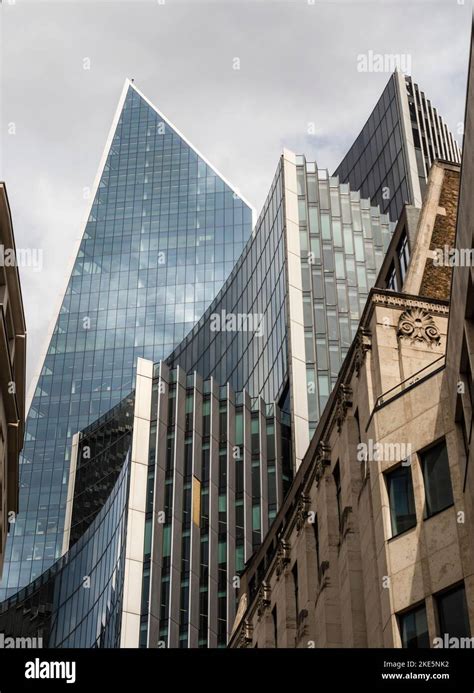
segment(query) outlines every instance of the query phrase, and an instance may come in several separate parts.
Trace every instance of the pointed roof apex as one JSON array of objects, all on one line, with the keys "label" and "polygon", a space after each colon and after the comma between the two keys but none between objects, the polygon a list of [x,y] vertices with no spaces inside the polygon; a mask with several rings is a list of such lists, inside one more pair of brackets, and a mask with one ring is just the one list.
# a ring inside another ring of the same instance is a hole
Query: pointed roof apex
[{"label": "pointed roof apex", "polygon": [[202,161],[211,168],[214,172],[235,194],[252,211],[252,227],[256,225],[257,215],[256,209],[253,206],[227,178],[199,151],[173,123],[173,122],[164,115],[138,88],[133,79],[126,77],[119,105],[120,111],[123,106],[124,101],[129,88],[133,88],[134,90],[157,114],[197,155]]}]

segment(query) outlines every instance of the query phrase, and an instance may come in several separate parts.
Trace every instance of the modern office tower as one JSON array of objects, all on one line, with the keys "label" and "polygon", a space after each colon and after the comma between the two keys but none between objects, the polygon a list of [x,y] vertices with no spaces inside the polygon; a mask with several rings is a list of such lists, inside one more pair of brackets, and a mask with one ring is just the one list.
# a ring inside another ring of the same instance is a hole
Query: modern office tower
[{"label": "modern office tower", "polygon": [[[474,633],[474,548],[468,508],[472,511],[472,488],[464,486],[468,439],[462,433],[472,427],[472,409],[469,404],[469,332],[472,328],[472,308],[469,303],[469,275],[473,270],[433,263],[433,250],[453,246],[459,184],[459,166],[439,161],[431,167],[428,191],[419,218],[419,227],[403,289],[397,291],[377,288],[371,290],[361,318],[359,332],[348,352],[335,387],[305,457],[270,530],[242,573],[239,609],[230,643],[232,647],[345,647],[394,647],[427,648],[456,646]],[[469,127],[464,150],[457,247],[472,248],[472,155]],[[400,234],[395,231],[388,255],[395,256]],[[449,302],[450,276],[454,273],[457,294]],[[458,392],[455,424],[450,392]],[[452,362],[450,371],[450,346],[459,345]],[[466,387],[459,389],[460,375]]]},{"label": "modern office tower", "polygon": [[412,78],[397,70],[392,75],[379,100],[360,133],[334,173],[341,181],[350,183],[352,189],[359,190],[362,197],[370,198],[372,203],[379,206],[381,211],[388,214],[391,221],[397,222],[405,203],[420,208],[422,202],[431,165],[437,158],[459,164],[461,160],[461,150],[439,113]]},{"label": "modern office tower", "polygon": [[26,441],[21,461],[19,513],[9,545],[0,598],[4,598],[43,573],[61,554],[72,435],[94,421],[129,394],[134,384],[134,369],[137,357],[146,357],[156,361],[167,356],[200,317],[227,277],[251,232],[252,214],[250,207],[153,105],[128,80],[124,87],[96,179],[88,218],[40,373],[35,380],[26,428]]},{"label": "modern office tower", "polygon": [[[169,358],[154,365],[152,360],[139,360],[136,391],[79,436],[73,446],[62,558],[34,583],[2,605],[0,627],[7,632],[20,627],[18,614],[25,605],[37,612],[47,593],[54,608],[46,622],[62,629],[42,636],[52,646],[107,644],[131,647],[225,647],[235,616],[238,575],[263,539],[308,448],[309,442],[348,348],[357,331],[361,309],[374,282],[390,240],[389,217],[305,158],[285,150],[253,233],[224,286],[185,339]],[[106,569],[96,569],[103,552],[99,532],[116,527],[116,520],[107,523],[106,512],[114,512],[124,523],[123,543]],[[81,598],[83,587],[71,564],[94,535],[97,547],[84,553],[79,574],[91,576],[94,593]],[[111,442],[97,446],[89,440],[96,435]],[[117,484],[126,484],[124,494],[120,496]]]},{"label": "modern office tower", "polygon": [[18,494],[19,456],[23,446],[25,411],[26,343],[26,330],[18,266],[20,258],[15,245],[11,215],[5,184],[1,181],[0,186],[0,369],[0,577],[3,567],[9,522],[13,522],[18,511]]},{"label": "modern office tower", "polygon": [[[245,389],[253,396],[261,396],[267,402],[282,398],[288,370],[298,377],[298,398],[290,393],[293,424],[298,421],[313,431],[337,377],[340,365],[355,334],[368,291],[374,283],[390,241],[390,225],[388,216],[381,213],[347,184],[342,184],[312,163],[285,150],[271,192],[255,230],[254,238],[247,246],[219,296],[189,334],[166,361],[171,366],[179,365],[187,372],[196,371],[206,378],[212,375],[221,383],[230,382],[235,390]],[[262,316],[263,338],[253,331],[225,329],[226,315],[247,315]],[[281,331],[286,318],[287,337]],[[215,324],[224,324],[223,329],[212,329]],[[280,275],[285,264],[286,274]]]}]

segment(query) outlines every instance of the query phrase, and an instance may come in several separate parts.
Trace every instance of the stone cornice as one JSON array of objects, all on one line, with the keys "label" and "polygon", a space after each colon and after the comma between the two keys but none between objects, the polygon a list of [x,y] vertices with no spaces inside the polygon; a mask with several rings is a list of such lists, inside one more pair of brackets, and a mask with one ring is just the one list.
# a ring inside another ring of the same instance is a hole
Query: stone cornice
[{"label": "stone cornice", "polygon": [[440,302],[406,296],[399,294],[390,295],[374,292],[371,297],[371,303],[375,305],[383,305],[390,307],[403,309],[412,308],[420,308],[431,313],[448,316],[449,312],[449,305],[445,302]]}]

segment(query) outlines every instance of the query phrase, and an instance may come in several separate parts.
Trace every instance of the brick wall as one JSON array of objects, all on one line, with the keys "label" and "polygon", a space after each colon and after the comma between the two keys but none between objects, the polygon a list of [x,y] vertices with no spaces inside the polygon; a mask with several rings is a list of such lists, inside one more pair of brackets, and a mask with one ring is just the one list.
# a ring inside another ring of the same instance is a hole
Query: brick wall
[{"label": "brick wall", "polygon": [[[435,220],[430,246],[430,250],[443,249],[446,245],[453,249],[455,245],[456,217],[459,191],[460,176],[458,172],[447,169],[444,176],[443,185],[440,197],[439,206],[445,210],[446,214],[437,214]],[[450,293],[452,270],[451,266],[437,266],[432,259],[427,258],[421,286],[420,295],[427,297],[448,300]]]}]

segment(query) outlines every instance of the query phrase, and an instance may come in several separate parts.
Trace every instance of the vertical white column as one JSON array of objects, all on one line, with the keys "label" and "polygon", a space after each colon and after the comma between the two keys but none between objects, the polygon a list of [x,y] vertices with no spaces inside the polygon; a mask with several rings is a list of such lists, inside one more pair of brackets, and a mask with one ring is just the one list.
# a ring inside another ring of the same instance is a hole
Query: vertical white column
[{"label": "vertical white column", "polygon": [[121,639],[121,647],[130,647],[135,648],[139,647],[141,602],[143,567],[146,500],[151,412],[153,373],[153,362],[138,357],[137,362],[137,369],[130,476],[126,544],[125,555],[124,588],[122,614]]},{"label": "vertical white column", "polygon": [[72,518],[74,495],[77,461],[80,433],[74,433],[72,440],[71,453],[70,468],[68,482],[68,490],[66,503],[65,522],[63,536],[63,542],[61,555],[64,555],[68,551],[69,547],[70,537]]},{"label": "vertical white column", "polygon": [[284,174],[284,189],[288,299],[287,305],[288,337],[289,346],[288,355],[291,388],[292,436],[296,471],[301,463],[309,444],[308,402],[306,376],[306,365],[301,267],[296,164],[296,155],[285,148],[283,156]]},{"label": "vertical white column", "polygon": [[[396,91],[400,110],[402,131],[402,138],[405,143],[405,149],[407,161],[409,184],[412,194],[412,204],[421,208],[422,199],[419,176],[413,137],[405,78],[404,74],[397,70],[394,75]],[[413,87],[413,95],[416,103],[416,98],[414,86]],[[420,130],[420,139],[421,137],[421,128]]]}]

